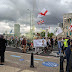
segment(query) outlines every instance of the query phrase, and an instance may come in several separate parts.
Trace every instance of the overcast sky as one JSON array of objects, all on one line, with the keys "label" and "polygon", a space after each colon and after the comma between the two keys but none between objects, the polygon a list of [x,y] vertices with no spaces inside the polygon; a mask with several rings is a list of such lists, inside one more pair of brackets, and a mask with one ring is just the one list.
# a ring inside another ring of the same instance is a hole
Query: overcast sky
[{"label": "overcast sky", "polygon": [[0,0],[0,33],[4,33],[7,29],[8,33],[11,29],[13,29],[15,23],[17,23],[21,25],[21,33],[23,33],[29,31],[30,23],[30,10],[32,15],[33,6],[34,8],[34,21],[36,22],[34,22],[37,29],[39,29],[39,27],[42,27],[37,25],[37,21],[39,20],[37,17],[38,13],[40,13],[40,11],[44,8],[46,8],[48,11],[48,15],[45,15],[47,16],[40,18],[43,19],[45,22],[46,27],[45,25],[46,28],[47,26],[47,25],[51,26],[55,25],[55,27],[58,23],[63,21],[63,15],[66,13],[71,13],[72,11],[72,0],[35,0],[37,1],[33,0]]}]

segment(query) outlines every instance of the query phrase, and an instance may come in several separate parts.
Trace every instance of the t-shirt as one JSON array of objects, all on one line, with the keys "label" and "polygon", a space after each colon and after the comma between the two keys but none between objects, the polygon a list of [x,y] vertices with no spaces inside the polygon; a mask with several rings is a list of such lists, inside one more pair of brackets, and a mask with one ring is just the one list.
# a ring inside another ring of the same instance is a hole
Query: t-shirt
[{"label": "t-shirt", "polygon": [[49,38],[48,40],[49,46],[51,42]]},{"label": "t-shirt", "polygon": [[23,40],[22,43],[22,45],[26,45],[26,40]]},{"label": "t-shirt", "polygon": [[30,40],[27,40],[27,43],[30,43]]},{"label": "t-shirt", "polygon": [[53,44],[53,39],[51,39],[51,44]]},{"label": "t-shirt", "polygon": [[24,38],[20,38],[20,41],[24,40],[22,39]]}]

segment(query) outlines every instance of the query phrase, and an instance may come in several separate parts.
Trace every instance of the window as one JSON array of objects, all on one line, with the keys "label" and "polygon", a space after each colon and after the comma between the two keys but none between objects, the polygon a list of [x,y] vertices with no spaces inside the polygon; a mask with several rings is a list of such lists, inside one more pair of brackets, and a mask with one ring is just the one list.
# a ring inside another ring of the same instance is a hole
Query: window
[{"label": "window", "polygon": [[68,37],[68,33],[67,31],[67,35]]},{"label": "window", "polygon": [[70,36],[72,34],[71,30],[70,32]]},{"label": "window", "polygon": [[66,29],[68,29],[68,26],[66,26]]},{"label": "window", "polygon": [[71,24],[71,20],[70,18],[70,22]]}]

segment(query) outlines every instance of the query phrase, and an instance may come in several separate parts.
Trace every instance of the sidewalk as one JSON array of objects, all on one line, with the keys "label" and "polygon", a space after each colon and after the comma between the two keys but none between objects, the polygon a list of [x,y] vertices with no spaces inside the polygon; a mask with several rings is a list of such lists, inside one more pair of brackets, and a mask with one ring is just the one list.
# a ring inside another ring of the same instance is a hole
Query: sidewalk
[{"label": "sidewalk", "polygon": [[[44,56],[34,55],[34,65],[35,67],[34,68],[30,68],[30,59],[31,55],[29,54],[18,53],[16,52],[6,51],[5,56],[5,65],[1,66],[0,67],[0,72],[59,72],[59,65],[60,61],[59,63],[59,58],[47,56]],[[56,67],[48,67],[41,64],[44,62],[48,62],[46,61],[54,62],[58,64],[58,66]],[[22,61],[18,60],[21,59],[22,59]],[[15,57],[12,56],[16,55],[15,56]]]}]

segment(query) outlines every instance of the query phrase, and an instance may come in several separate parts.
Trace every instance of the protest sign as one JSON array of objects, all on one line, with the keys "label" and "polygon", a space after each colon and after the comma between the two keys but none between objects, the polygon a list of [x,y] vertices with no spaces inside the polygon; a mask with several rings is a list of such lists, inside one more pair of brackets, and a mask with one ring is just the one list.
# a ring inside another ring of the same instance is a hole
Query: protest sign
[{"label": "protest sign", "polygon": [[47,46],[46,41],[45,39],[36,39],[38,40],[33,40],[34,47],[43,47]]}]

